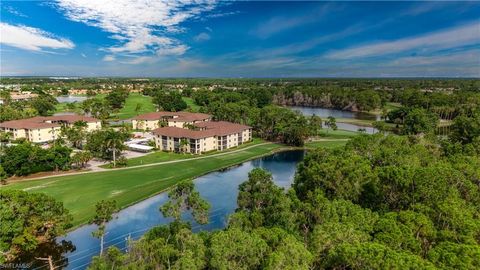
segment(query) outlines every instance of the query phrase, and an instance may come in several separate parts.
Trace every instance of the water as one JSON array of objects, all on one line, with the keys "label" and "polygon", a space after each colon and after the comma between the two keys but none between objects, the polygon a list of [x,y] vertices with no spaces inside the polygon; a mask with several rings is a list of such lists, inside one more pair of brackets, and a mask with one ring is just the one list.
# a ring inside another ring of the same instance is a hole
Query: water
[{"label": "water", "polygon": [[[235,211],[238,192],[238,186],[248,178],[248,174],[252,169],[260,167],[270,171],[276,184],[287,189],[291,185],[296,169],[296,165],[303,159],[304,151],[288,151],[249,161],[228,169],[207,174],[194,180],[195,185],[202,197],[209,201],[211,205],[210,220],[209,224],[193,226],[194,231],[219,229],[224,228],[227,223],[229,214]],[[105,238],[106,246],[114,245],[124,250],[127,236],[137,239],[154,226],[167,223],[172,220],[164,218],[158,209],[168,198],[166,193],[162,193],[131,206],[119,212],[118,217],[107,225],[107,234]],[[91,257],[99,254],[99,240],[90,235],[97,228],[91,225],[87,225],[79,228],[67,235],[64,239],[72,241],[77,250],[67,255],[69,263],[68,269],[85,269],[91,261]]]},{"label": "water", "polygon": [[68,103],[81,102],[87,99],[87,97],[83,96],[58,96],[56,98],[59,103]]},{"label": "water", "polygon": [[[315,107],[293,106],[289,106],[293,110],[298,111],[307,116],[316,115],[322,118],[322,121],[330,116],[337,118],[346,118],[350,119],[371,120],[380,120],[380,116],[363,112],[355,112]],[[372,134],[377,132],[378,130],[372,127],[368,127],[355,124],[337,122],[338,129],[346,130],[351,131],[357,131],[360,129],[365,129],[367,134]]]}]

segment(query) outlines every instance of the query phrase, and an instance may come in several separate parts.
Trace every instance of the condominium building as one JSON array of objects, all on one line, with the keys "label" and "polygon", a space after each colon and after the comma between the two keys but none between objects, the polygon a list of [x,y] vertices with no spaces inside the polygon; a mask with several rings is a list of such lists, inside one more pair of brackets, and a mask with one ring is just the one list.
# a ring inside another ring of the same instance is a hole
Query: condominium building
[{"label": "condominium building", "polygon": [[196,123],[210,121],[211,117],[210,115],[201,113],[179,112],[170,112],[162,111],[160,112],[155,112],[143,114],[132,118],[132,125],[133,129],[140,130],[153,130],[160,127],[164,126],[184,128],[187,125],[192,125]]},{"label": "condominium building", "polygon": [[161,150],[165,151],[186,152],[198,154],[215,150],[223,150],[237,146],[249,141],[252,140],[252,128],[249,126],[222,121],[218,122],[212,121],[196,122],[189,128],[182,128],[174,126],[163,127],[152,130],[155,137],[156,147]]},{"label": "condominium building", "polygon": [[101,129],[101,121],[95,118],[78,115],[61,115],[63,116],[40,117],[35,117],[26,119],[7,121],[0,124],[0,131],[7,132],[13,136],[10,138],[14,140],[24,138],[33,143],[42,143],[54,140],[60,136],[61,128],[63,126],[70,126],[79,121],[87,122],[86,131],[90,132],[94,130]]}]

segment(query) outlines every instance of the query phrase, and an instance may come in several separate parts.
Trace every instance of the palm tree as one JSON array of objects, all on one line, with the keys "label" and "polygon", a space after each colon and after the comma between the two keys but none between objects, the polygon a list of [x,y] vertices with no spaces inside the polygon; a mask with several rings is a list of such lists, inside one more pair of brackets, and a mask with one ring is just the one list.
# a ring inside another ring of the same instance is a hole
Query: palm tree
[{"label": "palm tree", "polygon": [[117,166],[116,165],[116,152],[123,144],[123,139],[120,133],[115,131],[111,129],[107,131],[107,134],[105,142],[105,146],[112,151],[113,157],[113,167]]},{"label": "palm tree", "polygon": [[180,147],[181,151],[185,154],[187,150],[187,146],[189,145],[189,141],[185,138],[182,138],[180,141]]}]

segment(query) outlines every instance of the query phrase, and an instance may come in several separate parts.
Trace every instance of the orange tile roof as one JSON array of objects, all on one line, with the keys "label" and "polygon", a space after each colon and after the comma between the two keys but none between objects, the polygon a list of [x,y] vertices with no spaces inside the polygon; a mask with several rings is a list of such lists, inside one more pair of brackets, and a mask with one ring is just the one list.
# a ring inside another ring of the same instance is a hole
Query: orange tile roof
[{"label": "orange tile roof", "polygon": [[203,122],[197,123],[194,125],[202,129],[198,130],[193,130],[175,127],[168,127],[158,128],[152,131],[156,135],[167,136],[171,137],[197,139],[215,136],[223,136],[241,132],[247,129],[250,129],[251,127],[244,125],[221,121],[217,122],[210,122]]},{"label": "orange tile roof", "polygon": [[61,125],[57,123],[49,123],[49,121],[61,121],[69,123],[73,123],[78,121],[93,122],[98,122],[99,120],[95,118],[79,115],[60,115],[62,116],[57,116],[43,117],[39,116],[31,118],[25,119],[16,120],[8,121],[0,123],[0,128],[26,129],[39,129],[55,127],[60,127]]},{"label": "orange tile roof", "polygon": [[207,114],[202,113],[180,112],[171,112],[162,111],[158,112],[153,112],[140,115],[137,116],[132,118],[134,120],[160,120],[165,117],[170,117],[174,119],[174,121],[187,121],[191,122],[196,121],[201,121],[212,118],[211,117],[211,116]]}]

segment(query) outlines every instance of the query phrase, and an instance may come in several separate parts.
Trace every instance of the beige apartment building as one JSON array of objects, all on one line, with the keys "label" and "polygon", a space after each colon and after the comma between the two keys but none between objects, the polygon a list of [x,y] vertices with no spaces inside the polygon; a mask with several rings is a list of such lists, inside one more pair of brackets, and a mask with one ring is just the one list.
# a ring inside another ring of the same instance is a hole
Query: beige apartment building
[{"label": "beige apartment building", "polygon": [[40,117],[35,117],[26,119],[7,121],[0,124],[0,131],[12,134],[11,139],[15,140],[17,139],[24,138],[33,143],[43,143],[57,139],[60,135],[62,126],[70,126],[79,121],[83,121],[87,123],[86,131],[90,132],[94,130],[101,129],[101,121],[95,118],[77,115],[61,115],[63,116]]},{"label": "beige apartment building", "polygon": [[220,151],[231,148],[252,140],[252,127],[223,121],[218,122],[212,121],[205,121],[193,124],[195,128],[193,129],[182,128],[173,126],[158,128],[153,131],[157,148],[164,151],[187,152],[194,154],[199,154],[215,150],[219,150]]},{"label": "beige apartment building", "polygon": [[187,125],[192,125],[197,123],[202,122],[210,121],[211,117],[210,115],[201,113],[179,112],[168,112],[163,111],[159,112],[155,112],[143,114],[132,118],[132,126],[134,130],[153,130],[162,126],[163,122],[163,126],[184,128],[186,124]]}]

